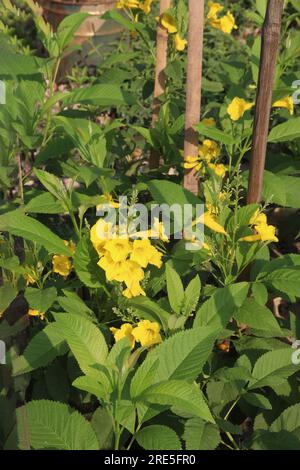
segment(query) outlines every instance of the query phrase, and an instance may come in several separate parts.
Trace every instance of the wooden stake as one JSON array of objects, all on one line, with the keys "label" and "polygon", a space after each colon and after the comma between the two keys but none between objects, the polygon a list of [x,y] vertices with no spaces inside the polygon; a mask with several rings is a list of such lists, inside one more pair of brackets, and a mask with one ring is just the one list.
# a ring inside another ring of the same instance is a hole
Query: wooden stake
[{"label": "wooden stake", "polygon": [[[166,80],[165,73],[165,69],[167,65],[168,37],[168,31],[158,23],[157,32],[157,39],[156,62],[155,80],[154,97],[153,105],[152,126],[156,123],[158,119],[160,108],[160,102],[159,97],[165,93]],[[150,169],[154,169],[159,167],[159,163],[160,155],[158,151],[152,150],[149,163]],[[160,0],[160,17],[171,5],[171,0]]]},{"label": "wooden stake", "polygon": [[262,32],[262,39],[260,65],[257,94],[256,99],[251,161],[250,168],[248,194],[248,203],[256,203],[261,201],[263,182],[269,127],[270,114],[272,103],[272,95],[276,69],[276,64],[280,38],[282,13],[283,11],[284,0],[268,0],[267,10],[264,24]]},{"label": "wooden stake", "polygon": [[[197,124],[200,120],[201,98],[202,67],[203,45],[204,13],[204,0],[189,0],[189,22],[188,45],[187,87],[186,96],[186,113],[185,132],[184,157],[193,156],[198,156],[198,141],[199,137],[198,132],[193,129],[193,125]],[[196,195],[198,194],[198,179],[195,173],[194,169],[185,171],[184,182],[184,187]]]}]

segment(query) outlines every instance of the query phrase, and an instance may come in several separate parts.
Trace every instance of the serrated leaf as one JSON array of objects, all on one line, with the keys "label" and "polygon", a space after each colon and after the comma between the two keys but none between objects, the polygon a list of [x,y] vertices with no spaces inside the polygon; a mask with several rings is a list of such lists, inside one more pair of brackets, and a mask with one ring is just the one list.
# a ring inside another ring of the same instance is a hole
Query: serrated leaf
[{"label": "serrated leaf", "polygon": [[180,450],[182,449],[180,441],[175,431],[168,427],[163,425],[152,425],[142,428],[136,435],[136,439],[139,445],[146,450]]},{"label": "serrated leaf", "polygon": [[166,274],[167,290],[169,302],[172,309],[175,313],[180,314],[184,299],[184,289],[179,275],[171,265],[168,262],[166,265]]},{"label": "serrated leaf", "polygon": [[205,422],[199,418],[193,418],[186,421],[183,437],[186,443],[186,450],[215,450],[218,446],[221,440],[219,430],[217,426],[213,424]]}]

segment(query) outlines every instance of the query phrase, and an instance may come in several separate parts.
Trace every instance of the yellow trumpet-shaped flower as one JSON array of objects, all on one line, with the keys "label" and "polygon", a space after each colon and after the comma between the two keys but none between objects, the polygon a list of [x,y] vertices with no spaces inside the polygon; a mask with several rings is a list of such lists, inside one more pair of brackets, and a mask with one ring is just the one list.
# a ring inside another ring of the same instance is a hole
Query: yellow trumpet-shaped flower
[{"label": "yellow trumpet-shaped flower", "polygon": [[215,142],[209,139],[204,139],[203,144],[199,146],[199,155],[204,161],[209,162],[213,159],[215,159],[219,157],[221,152],[220,149],[219,145]]},{"label": "yellow trumpet-shaped flower", "polygon": [[119,0],[116,5],[117,8],[120,9],[127,8],[132,9],[139,8],[139,0]]},{"label": "yellow trumpet-shaped flower", "polygon": [[135,339],[133,335],[132,334],[133,328],[131,324],[125,323],[124,322],[119,329],[117,328],[111,327],[110,330],[112,333],[116,342],[117,342],[126,337],[128,338],[131,346],[131,349],[133,349],[135,345]]},{"label": "yellow trumpet-shaped flower", "polygon": [[53,272],[58,274],[65,278],[68,277],[72,269],[72,264],[71,260],[68,256],[62,255],[54,255],[52,259],[53,271]]},{"label": "yellow trumpet-shaped flower", "polygon": [[251,109],[254,105],[254,103],[247,103],[244,99],[237,97],[235,97],[229,105],[227,109],[227,112],[232,120],[234,121],[238,121],[239,119],[243,117],[246,111]]},{"label": "yellow trumpet-shaped flower", "polygon": [[273,103],[273,107],[286,108],[292,116],[294,113],[294,102],[292,97],[291,96],[287,96],[285,97],[280,99]]},{"label": "yellow trumpet-shaped flower", "polygon": [[134,240],[133,245],[133,250],[130,256],[131,260],[139,264],[141,267],[146,268],[148,264],[152,264],[160,268],[162,264],[161,257],[162,259],[162,253],[159,252],[155,247],[151,245],[149,239],[145,239],[141,240]]},{"label": "yellow trumpet-shaped flower", "polygon": [[138,323],[137,327],[133,329],[132,334],[136,341],[140,342],[142,347],[148,347],[160,343],[162,340],[160,333],[160,327],[158,323],[147,320],[143,320]]},{"label": "yellow trumpet-shaped flower", "polygon": [[98,205],[97,204],[96,210],[98,211],[106,208],[107,206],[111,208],[119,208],[120,206],[120,204],[119,203],[114,201],[112,195],[108,193],[105,193],[103,196],[104,202]]},{"label": "yellow trumpet-shaped flower", "polygon": [[241,241],[252,242],[260,241],[267,242],[277,242],[279,241],[276,235],[276,227],[267,224],[267,216],[258,209],[250,219],[249,224],[255,229],[256,233],[252,235],[246,236],[240,239]]},{"label": "yellow trumpet-shaped flower", "polygon": [[29,309],[28,314],[29,316],[38,317],[42,320],[46,319],[45,318],[45,313],[38,311],[40,310],[34,309]]},{"label": "yellow trumpet-shaped flower", "polygon": [[213,170],[216,175],[222,178],[225,176],[226,172],[227,171],[225,166],[222,164],[217,164],[209,163],[208,166]]},{"label": "yellow trumpet-shaped flower", "polygon": [[256,211],[250,219],[249,224],[249,225],[253,226],[262,225],[266,225],[267,223],[267,218],[265,214],[263,213],[258,209]]},{"label": "yellow trumpet-shaped flower", "polygon": [[163,27],[167,30],[169,34],[172,34],[177,33],[177,26],[176,21],[174,17],[168,13],[163,13],[160,18],[160,22],[162,26]]},{"label": "yellow trumpet-shaped flower", "polygon": [[177,51],[182,51],[186,48],[187,42],[187,40],[181,37],[179,33],[176,33],[174,37],[174,41],[175,47]]},{"label": "yellow trumpet-shaped flower", "polygon": [[214,27],[218,29],[227,34],[231,34],[231,33],[233,29],[237,29],[237,26],[235,22],[235,18],[233,17],[232,13],[228,11],[227,14],[218,20],[215,20],[215,22]]},{"label": "yellow trumpet-shaped flower", "polygon": [[130,287],[127,287],[122,293],[124,297],[128,298],[132,298],[140,296],[145,296],[146,294],[140,285],[140,283],[136,281],[135,281],[130,284]]},{"label": "yellow trumpet-shaped flower", "polygon": [[217,18],[218,13],[220,13],[224,8],[223,6],[216,2],[210,1],[208,2],[209,10],[207,17],[209,19],[213,19]]},{"label": "yellow trumpet-shaped flower", "polygon": [[105,250],[109,252],[113,261],[116,262],[121,262],[126,260],[130,252],[131,252],[132,246],[131,242],[126,238],[114,238],[116,239],[109,240],[106,242],[104,246]]},{"label": "yellow trumpet-shaped flower", "polygon": [[207,211],[194,221],[193,220],[192,226],[194,226],[198,224],[203,224],[207,227],[211,229],[212,231],[226,235],[228,235],[227,234],[223,226],[222,226],[216,221],[214,216],[208,211]]},{"label": "yellow trumpet-shaped flower", "polygon": [[151,8],[153,0],[144,0],[144,2],[139,1],[139,8],[147,15],[151,12]]},{"label": "yellow trumpet-shaped flower", "polygon": [[187,156],[184,161],[183,166],[186,169],[195,169],[196,171],[200,171],[202,167],[202,163],[200,162],[200,158],[197,156]]}]

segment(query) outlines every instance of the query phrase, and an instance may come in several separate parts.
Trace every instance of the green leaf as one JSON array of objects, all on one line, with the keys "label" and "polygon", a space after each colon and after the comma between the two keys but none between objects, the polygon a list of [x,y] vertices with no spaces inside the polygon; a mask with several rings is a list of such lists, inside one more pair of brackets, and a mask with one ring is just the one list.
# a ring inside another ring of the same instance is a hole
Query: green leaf
[{"label": "green leaf", "polygon": [[104,364],[108,352],[105,340],[99,329],[90,321],[75,314],[58,314],[54,314],[55,319],[63,334],[82,371],[87,375],[97,378],[97,373],[95,369],[90,366],[97,364]]},{"label": "green leaf", "polygon": [[197,312],[193,327],[208,326],[213,326],[221,328],[226,326],[229,320],[237,308],[241,307],[244,302],[249,290],[249,284],[245,282],[242,282],[217,289],[214,293],[200,308]]},{"label": "green leaf", "polygon": [[12,234],[18,236],[25,238],[27,240],[33,241],[42,246],[50,253],[60,254],[68,256],[72,255],[69,249],[65,244],[64,241],[43,224],[36,220],[23,214],[20,209],[0,215],[0,231],[7,231]]},{"label": "green leaf", "polygon": [[58,26],[57,30],[57,34],[58,38],[57,39],[61,50],[65,49],[73,39],[76,32],[82,24],[85,19],[89,17],[89,14],[84,12],[80,12],[65,16]]},{"label": "green leaf", "polygon": [[133,95],[127,92],[121,90],[119,86],[114,84],[99,84],[86,87],[78,88],[64,96],[63,103],[66,106],[73,105],[79,103],[96,106],[107,106],[105,107],[118,106],[128,104],[132,105],[136,101]]},{"label": "green leaf", "polygon": [[268,138],[268,142],[270,143],[285,142],[289,142],[296,139],[300,137],[300,117],[296,117],[274,127],[271,131]]},{"label": "green leaf", "polygon": [[167,380],[167,381],[156,384],[145,390],[137,399],[139,401],[144,401],[153,404],[175,406],[181,411],[203,419],[204,420],[214,423],[214,420],[209,409],[199,386],[194,383],[190,384],[181,380]]},{"label": "green leaf", "polygon": [[16,410],[18,430],[19,444],[20,449],[24,448],[24,442],[29,441],[30,447],[34,449],[85,450],[98,450],[99,447],[96,435],[90,423],[81,415],[77,411],[70,409],[68,405],[56,402],[45,400],[33,401]]},{"label": "green leaf", "polygon": [[264,395],[255,393],[248,393],[244,395],[243,394],[243,399],[248,403],[256,408],[262,408],[260,409],[270,410],[272,409],[272,405],[268,399]]},{"label": "green leaf", "polygon": [[281,329],[279,325],[272,312],[265,306],[261,305],[251,298],[247,298],[243,304],[240,308],[236,310],[235,317],[238,321],[238,322],[246,324],[251,327],[257,330],[261,330],[268,334],[268,336],[285,336]]},{"label": "green leaf", "polygon": [[30,308],[38,310],[40,312],[45,313],[53,304],[57,297],[57,291],[55,287],[51,287],[43,289],[27,287],[24,295],[28,303]]},{"label": "green leaf", "polygon": [[148,450],[182,450],[181,444],[179,439],[175,431],[168,427],[164,425],[153,425],[142,428],[136,435],[136,439],[138,443],[143,449]]},{"label": "green leaf", "polygon": [[126,302],[127,305],[135,309],[136,314],[139,318],[146,319],[156,322],[162,325],[165,331],[168,329],[168,321],[170,317],[170,313],[162,308],[155,302],[149,299],[148,297],[140,296],[141,297],[134,298],[127,301]]},{"label": "green leaf", "polygon": [[95,378],[87,376],[80,376],[73,381],[72,385],[80,390],[86,391],[87,392],[93,395],[99,399],[99,400],[106,399],[107,397],[107,391],[106,391],[104,386],[98,381]]},{"label": "green leaf", "polygon": [[47,192],[42,192],[36,196],[32,197],[27,203],[25,207],[26,213],[49,214],[61,214],[65,212],[65,210],[63,206],[51,193]]},{"label": "green leaf", "polygon": [[172,309],[175,313],[180,314],[183,306],[184,296],[184,290],[182,282],[180,277],[173,267],[172,267],[170,263],[166,263],[166,274],[167,290],[169,302]]},{"label": "green leaf", "polygon": [[186,443],[186,450],[215,450],[221,442],[220,433],[218,428],[215,424],[208,423],[199,418],[193,418],[186,421],[183,437]]},{"label": "green leaf", "polygon": [[201,122],[193,127],[201,134],[209,138],[226,145],[232,145],[235,143],[235,139],[230,135],[229,135],[213,126],[206,126],[203,122],[202,124]]},{"label": "green leaf", "polygon": [[54,323],[51,323],[33,337],[25,349],[22,355],[13,360],[13,376],[17,376],[45,366],[52,362],[56,357],[66,353],[68,349],[66,344],[64,341],[64,337],[58,325]]},{"label": "green leaf", "polygon": [[94,413],[91,422],[91,424],[97,436],[99,444],[100,449],[104,449],[105,450],[113,448],[114,436],[114,423],[111,415],[103,408],[99,407]]},{"label": "green leaf", "polygon": [[62,181],[56,176],[46,171],[41,170],[39,169],[35,169],[35,173],[37,177],[41,183],[53,196],[62,201],[66,196],[66,190],[64,186]]},{"label": "green leaf", "polygon": [[3,313],[9,306],[11,303],[16,297],[18,293],[18,292],[17,288],[6,284],[0,287],[0,318]]},{"label": "green leaf", "polygon": [[261,305],[264,306],[265,306],[268,300],[268,292],[264,284],[260,283],[253,283],[252,286],[252,293],[256,302]]},{"label": "green leaf", "polygon": [[298,370],[297,366],[292,364],[292,356],[293,350],[289,348],[276,349],[278,350],[269,351],[262,355],[256,362],[253,369],[252,374],[253,379],[249,382],[249,390],[268,386],[271,387],[283,383],[287,378]]},{"label": "green leaf", "polygon": [[286,268],[275,270],[268,274],[264,278],[259,280],[268,286],[271,290],[285,294],[292,297],[292,298],[300,296],[299,288],[300,282],[300,268],[297,266],[289,268]]},{"label": "green leaf", "polygon": [[99,257],[92,244],[88,238],[82,238],[78,244],[74,256],[74,266],[76,273],[81,281],[88,287],[93,288],[101,288],[105,283],[105,277],[104,273],[98,265]]},{"label": "green leaf", "polygon": [[185,316],[189,316],[193,311],[195,311],[198,303],[201,291],[201,283],[200,278],[197,274],[190,282],[187,287],[184,294],[184,301],[183,305],[182,312]]},{"label": "green leaf", "polygon": [[270,431],[274,432],[278,432],[283,430],[287,431],[292,432],[300,428],[300,403],[291,406],[285,409],[281,415],[273,421],[270,427]]}]

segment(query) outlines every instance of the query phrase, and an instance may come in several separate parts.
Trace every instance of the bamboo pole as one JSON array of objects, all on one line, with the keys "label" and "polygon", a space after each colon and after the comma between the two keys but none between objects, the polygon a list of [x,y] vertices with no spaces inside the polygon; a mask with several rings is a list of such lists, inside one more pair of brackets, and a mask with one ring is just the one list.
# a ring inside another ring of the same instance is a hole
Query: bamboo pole
[{"label": "bamboo pole", "polygon": [[271,107],[272,105],[272,93],[276,70],[276,64],[280,38],[282,13],[283,11],[284,0],[268,0],[267,10],[262,33],[262,39],[258,87],[256,99],[251,161],[250,168],[248,194],[248,203],[256,203],[261,201],[267,145]]},{"label": "bamboo pole", "polygon": [[[189,0],[189,21],[188,44],[187,88],[186,93],[186,115],[185,130],[184,157],[193,156],[198,156],[198,133],[192,127],[200,121],[201,97],[202,67],[203,45],[204,13],[204,0]],[[193,193],[198,195],[198,179],[195,170],[186,170],[184,178],[184,187]]]},{"label": "bamboo pole", "polygon": [[[156,61],[155,80],[154,94],[153,107],[152,122],[152,126],[154,126],[158,119],[160,108],[160,102],[159,97],[165,93],[166,82],[165,69],[167,65],[168,37],[168,33],[166,29],[161,26],[159,21],[157,29]],[[157,150],[152,150],[149,163],[150,169],[154,169],[159,167],[159,161],[160,155]],[[167,10],[171,7],[171,0],[160,0],[160,16]]]}]

